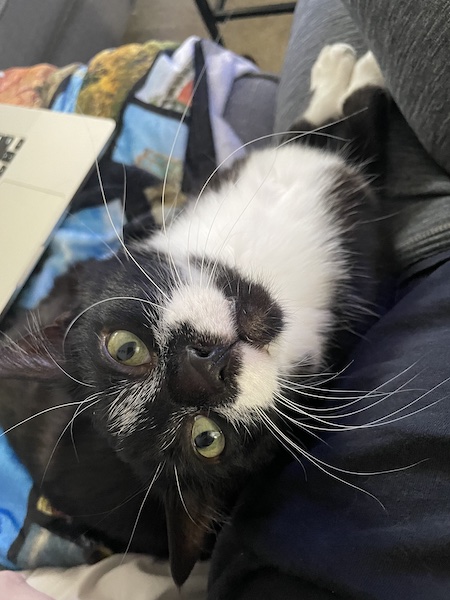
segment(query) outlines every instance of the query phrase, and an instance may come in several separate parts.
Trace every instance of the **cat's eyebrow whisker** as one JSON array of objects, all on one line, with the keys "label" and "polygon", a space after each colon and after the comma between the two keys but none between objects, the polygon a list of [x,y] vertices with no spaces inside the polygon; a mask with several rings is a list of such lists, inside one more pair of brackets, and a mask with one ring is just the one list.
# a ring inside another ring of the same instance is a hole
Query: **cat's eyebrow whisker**
[{"label": "cat's eyebrow whisker", "polygon": [[[86,387],[94,387],[93,385],[79,380],[67,372],[57,361],[46,344],[43,336],[39,334],[39,317],[37,313],[28,313],[27,318],[28,326],[27,331],[29,336],[33,338],[37,345],[44,350],[48,357],[61,372],[67,377],[77,383]],[[23,351],[28,354],[25,350],[21,349]],[[34,323],[34,329],[32,328]]]},{"label": "cat's eyebrow whisker", "polygon": [[90,384],[77,379],[66,371],[55,359],[47,348],[45,348],[46,351],[50,359],[61,372],[67,377],[73,381],[77,383],[86,387],[96,387],[92,384]]},{"label": "cat's eyebrow whisker", "polygon": [[[109,207],[102,178],[98,158],[95,161],[95,166],[100,187],[100,190],[104,207],[112,229],[114,232],[127,258],[132,261],[144,276],[167,300],[169,300],[162,288],[155,282],[135,258],[127,247],[124,240],[125,205],[126,203],[127,176],[124,162],[122,166],[124,177],[124,186],[122,206],[122,234],[118,231],[114,224]],[[113,255],[120,259],[114,251]]]},{"label": "cat's eyebrow whisker", "polygon": [[159,309],[164,308],[162,306],[144,298],[133,297],[129,296],[116,296],[100,300],[92,304],[88,307],[84,309],[75,317],[72,320],[69,324],[63,337],[63,349],[65,344],[68,334],[75,323],[87,312],[93,308],[104,303],[112,301],[123,300],[127,300],[139,302],[143,304],[147,304]]},{"label": "cat's eyebrow whisker", "polygon": [[159,477],[165,465],[165,462],[161,462],[157,467],[154,475],[148,487],[138,512],[129,540],[120,564],[123,564],[123,561],[128,553],[130,549],[140,518],[146,502],[151,491],[153,486]]},{"label": "cat's eyebrow whisker", "polygon": [[[192,105],[192,101],[206,71],[206,60],[200,72],[184,109],[177,128],[168,158],[163,180],[161,204],[162,226],[162,230],[168,241],[168,251],[170,263],[179,279],[180,279],[175,262],[170,251],[170,237],[167,236],[165,209],[166,191],[169,171],[175,148],[182,126],[186,119],[188,112]],[[190,264],[188,261],[188,269],[192,281],[192,276],[190,270]]]},{"label": "cat's eyebrow whisker", "polygon": [[116,235],[118,240],[124,251],[126,256],[131,260],[149,282],[168,300],[170,300],[166,294],[162,289],[150,276],[135,258],[127,247],[124,241],[122,236],[118,232],[113,220],[109,209],[107,200],[103,184],[101,178],[99,166],[98,161],[96,161],[96,167],[97,173],[100,183],[100,189],[103,201],[104,206],[107,214],[108,219],[112,228]]}]

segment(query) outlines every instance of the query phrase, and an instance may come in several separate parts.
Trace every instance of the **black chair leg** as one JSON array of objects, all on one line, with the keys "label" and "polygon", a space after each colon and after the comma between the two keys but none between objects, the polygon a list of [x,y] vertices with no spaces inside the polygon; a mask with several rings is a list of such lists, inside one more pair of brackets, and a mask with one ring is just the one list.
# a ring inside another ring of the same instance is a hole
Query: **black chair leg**
[{"label": "black chair leg", "polygon": [[195,0],[198,9],[202,17],[212,39],[219,44],[224,45],[222,37],[218,29],[216,24],[216,20],[213,13],[207,0]]}]

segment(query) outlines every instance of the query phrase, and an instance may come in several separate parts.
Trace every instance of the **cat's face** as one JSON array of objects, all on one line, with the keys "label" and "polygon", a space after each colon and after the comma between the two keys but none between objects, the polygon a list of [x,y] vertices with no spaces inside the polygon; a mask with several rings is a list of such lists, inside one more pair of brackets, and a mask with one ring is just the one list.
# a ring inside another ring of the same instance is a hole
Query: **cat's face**
[{"label": "cat's face", "polygon": [[[91,415],[96,427],[123,460],[131,465],[145,485],[154,478],[153,488],[164,497],[169,527],[175,527],[177,537],[181,536],[180,525],[171,524],[173,505],[187,537],[193,537],[194,522],[201,530],[226,516],[227,505],[249,475],[267,462],[273,451],[273,440],[261,421],[261,411],[268,411],[273,406],[278,374],[275,359],[270,353],[283,328],[283,313],[264,286],[247,281],[231,270],[217,265],[203,265],[202,272],[194,260],[188,272],[155,253],[134,255],[140,267],[130,262],[122,270],[114,259],[97,267],[83,286],[84,294],[78,314],[85,311],[71,326],[65,341],[65,355],[73,358],[68,363],[69,373],[102,393],[85,407]],[[93,390],[83,387],[78,391],[89,399]],[[190,554],[185,545],[183,555]]]},{"label": "cat's face", "polygon": [[[60,322],[47,328],[52,347],[63,351],[60,363],[72,379],[65,380],[76,400],[82,402],[78,411],[90,416],[97,431],[124,462],[130,465],[143,484],[165,504],[173,576],[181,584],[205,547],[205,535],[227,516],[230,505],[248,478],[268,462],[273,455],[275,440],[261,420],[261,412],[272,410],[277,382],[276,345],[283,328],[283,312],[263,285],[247,281],[235,272],[220,265],[200,265],[193,259],[190,271],[173,265],[169,258],[150,253],[133,252],[136,263],[122,256],[100,263],[88,265],[78,283],[74,308]],[[57,378],[65,377],[41,351],[37,367],[41,379],[46,368]]]}]

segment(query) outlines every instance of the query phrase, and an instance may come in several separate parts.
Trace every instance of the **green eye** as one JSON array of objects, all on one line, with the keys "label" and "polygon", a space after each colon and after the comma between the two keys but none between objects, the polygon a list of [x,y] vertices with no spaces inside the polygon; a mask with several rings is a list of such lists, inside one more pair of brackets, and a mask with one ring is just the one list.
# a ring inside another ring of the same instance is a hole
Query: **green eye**
[{"label": "green eye", "polygon": [[110,335],[107,339],[106,346],[111,357],[119,363],[129,366],[139,366],[151,362],[151,357],[148,349],[141,339],[129,331],[123,330],[117,330]]},{"label": "green eye", "polygon": [[225,447],[225,438],[219,427],[211,420],[202,416],[196,416],[194,422],[191,435],[192,444],[196,453],[208,459],[218,457],[223,451]]}]

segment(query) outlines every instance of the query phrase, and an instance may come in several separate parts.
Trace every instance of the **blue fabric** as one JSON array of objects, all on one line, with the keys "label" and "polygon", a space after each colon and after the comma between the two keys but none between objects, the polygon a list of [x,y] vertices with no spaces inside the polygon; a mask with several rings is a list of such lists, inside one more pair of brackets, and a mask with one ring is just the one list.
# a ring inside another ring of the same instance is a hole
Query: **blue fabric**
[{"label": "blue fabric", "polygon": [[0,564],[9,568],[16,568],[8,559],[7,554],[9,549],[19,533],[27,513],[28,499],[32,485],[32,481],[27,471],[18,459],[9,444],[1,428],[0,429],[0,471],[2,475],[2,482],[0,488]]},{"label": "blue fabric", "polygon": [[39,303],[51,291],[55,278],[66,273],[69,268],[77,262],[92,259],[103,259],[108,257],[119,248],[120,243],[114,230],[122,232],[123,219],[122,202],[118,199],[108,203],[109,216],[104,206],[98,206],[87,208],[67,217],[54,235],[41,270],[31,277],[18,300],[20,307],[28,309],[35,308]]},{"label": "blue fabric", "polygon": [[76,107],[78,96],[84,81],[88,66],[82,65],[71,77],[66,87],[53,101],[52,109],[59,112],[71,113],[76,112]]},{"label": "blue fabric", "polygon": [[189,129],[186,123],[180,126],[179,117],[175,119],[148,110],[138,105],[130,104],[125,109],[121,134],[118,139],[112,156],[113,160],[119,163],[137,166],[156,176],[159,180],[164,180],[167,164],[170,155],[169,181],[175,179],[181,179]]}]

